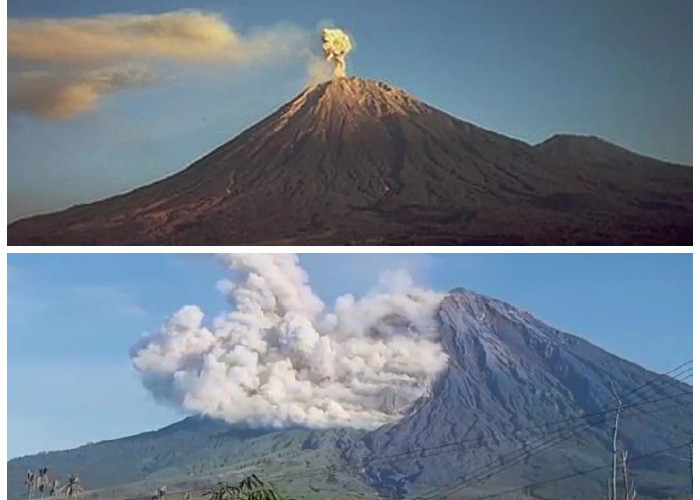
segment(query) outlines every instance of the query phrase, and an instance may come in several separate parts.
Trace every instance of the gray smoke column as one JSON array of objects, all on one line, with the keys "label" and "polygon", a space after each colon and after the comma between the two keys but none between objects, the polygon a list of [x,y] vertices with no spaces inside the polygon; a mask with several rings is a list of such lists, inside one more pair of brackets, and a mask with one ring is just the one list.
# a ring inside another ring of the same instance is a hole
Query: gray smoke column
[{"label": "gray smoke column", "polygon": [[145,385],[159,401],[175,405],[187,411],[258,427],[278,427],[301,425],[317,428],[340,426],[371,428],[396,420],[419,398],[429,393],[432,379],[446,367],[447,357],[440,344],[435,314],[443,295],[414,286],[407,272],[383,273],[378,286],[360,299],[347,295],[338,298],[332,310],[327,310],[308,284],[308,279],[296,256],[283,254],[221,255],[220,260],[232,270],[234,279],[220,281],[219,288],[227,297],[232,309],[206,326],[200,307],[189,304],[169,318],[159,330],[144,338],[131,349],[132,364],[141,374]]},{"label": "gray smoke column", "polygon": [[352,48],[351,38],[342,30],[337,28],[323,28],[321,34],[322,46],[326,60],[334,62],[334,78],[346,77],[346,67],[345,56],[349,53]]}]

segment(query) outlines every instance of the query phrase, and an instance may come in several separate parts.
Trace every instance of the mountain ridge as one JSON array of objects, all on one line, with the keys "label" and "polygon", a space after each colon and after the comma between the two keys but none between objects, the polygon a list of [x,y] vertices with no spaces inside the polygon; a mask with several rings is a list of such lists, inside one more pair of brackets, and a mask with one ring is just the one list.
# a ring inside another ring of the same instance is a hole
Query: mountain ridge
[{"label": "mountain ridge", "polygon": [[[436,378],[430,395],[417,402],[399,421],[368,431],[341,429],[248,430],[206,417],[190,417],[159,430],[71,450],[19,458],[8,462],[8,477],[14,478],[15,497],[22,492],[17,479],[29,468],[48,466],[51,470],[76,469],[90,487],[122,488],[134,495],[148,493],[148,487],[160,481],[184,489],[231,478],[246,471],[271,476],[300,473],[286,486],[315,498],[329,498],[329,489],[345,485],[361,497],[372,492],[392,498],[408,498],[500,461],[511,452],[552,435],[552,431],[541,428],[551,422],[589,422],[574,435],[538,453],[535,448],[523,460],[478,483],[466,485],[465,494],[484,494],[533,482],[573,470],[608,463],[610,422],[584,416],[609,408],[612,397],[610,383],[615,383],[629,407],[620,418],[620,445],[636,456],[682,442],[681,436],[692,436],[692,403],[681,398],[693,387],[667,376],[656,374],[599,348],[582,338],[554,329],[518,307],[463,289],[455,289],[442,301],[438,313],[442,343],[450,358],[447,370]],[[635,464],[636,484],[641,495],[658,497],[686,492],[687,472],[685,464],[662,456]],[[590,496],[604,491],[606,471],[573,481],[542,487],[530,493],[542,496]],[[333,481],[316,476],[312,490],[305,470],[333,466]],[[443,449],[443,454],[422,453],[401,458],[408,450]],[[643,387],[634,394],[625,395],[625,390]],[[472,444],[456,447],[452,444],[466,440]],[[658,398],[663,404],[648,405]]]},{"label": "mountain ridge", "polygon": [[54,213],[22,219],[7,226],[9,244],[130,244],[452,244],[682,244],[692,240],[692,169],[677,167],[628,152],[604,160],[615,165],[604,168],[578,149],[529,144],[471,124],[423,103],[403,90],[375,80],[342,78],[307,88],[276,111],[174,175],[120,195]]}]

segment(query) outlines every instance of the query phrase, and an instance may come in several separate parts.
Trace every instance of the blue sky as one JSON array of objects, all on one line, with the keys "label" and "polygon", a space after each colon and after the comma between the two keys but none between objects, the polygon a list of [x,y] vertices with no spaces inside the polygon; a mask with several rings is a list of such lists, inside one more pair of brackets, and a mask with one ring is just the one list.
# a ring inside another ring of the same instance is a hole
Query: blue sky
[{"label": "blue sky", "polygon": [[[187,303],[199,305],[210,318],[226,309],[226,302],[216,289],[216,282],[228,275],[212,256],[157,254],[12,254],[8,255],[8,458],[44,450],[68,448],[89,442],[118,437],[160,427],[184,417],[175,410],[155,405],[129,363],[128,349],[143,333],[155,330],[171,314]],[[418,283],[444,292],[460,286],[511,302],[558,328],[580,336],[612,352],[658,372],[665,372],[692,357],[692,255],[686,254],[465,254],[457,255],[325,254],[300,256],[315,292],[327,303],[345,292],[361,294],[373,286],[382,270],[402,268],[410,270]]]},{"label": "blue sky", "polygon": [[[58,2],[51,0],[9,0],[9,18],[84,17],[116,12],[159,13],[186,8],[218,13],[242,36],[280,24],[295,26],[314,37],[321,22],[331,20],[351,32],[357,44],[349,59],[350,73],[395,83],[423,100],[468,121],[534,143],[559,132],[597,135],[644,154],[687,164],[692,162],[692,0],[592,0],[583,2],[552,0],[484,0],[465,2],[442,0],[406,2],[397,0],[337,2],[319,1],[243,0],[235,2],[220,0],[115,0]],[[127,89],[102,98],[97,109],[70,120],[52,122],[12,113],[8,120],[8,214],[10,219],[111,195],[172,174],[257,121],[297,94],[307,80],[304,62],[294,59],[265,65],[178,67],[177,77],[150,86]]]}]

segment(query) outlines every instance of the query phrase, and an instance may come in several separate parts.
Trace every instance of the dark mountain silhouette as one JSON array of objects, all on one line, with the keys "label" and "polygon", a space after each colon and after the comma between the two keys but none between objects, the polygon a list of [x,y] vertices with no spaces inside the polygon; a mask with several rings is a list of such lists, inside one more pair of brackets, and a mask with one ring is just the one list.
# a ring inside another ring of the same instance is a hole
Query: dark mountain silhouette
[{"label": "dark mountain silhouette", "polygon": [[128,193],[56,213],[19,220],[8,227],[8,240],[11,245],[180,244],[660,244],[692,244],[692,169],[645,158],[595,138],[557,136],[536,147],[469,124],[431,107],[399,89],[377,81],[351,78],[334,80],[307,89],[276,112],[176,175]]},{"label": "dark mountain silhouette", "polygon": [[[244,429],[205,417],[191,417],[160,430],[68,450],[18,458],[7,462],[10,498],[22,496],[22,480],[27,469],[48,466],[52,471],[79,472],[88,488],[107,488],[120,497],[151,493],[155,484],[167,482],[172,490],[198,488],[254,471],[263,477],[287,476],[273,483],[298,498],[372,498],[376,494],[396,498],[412,498],[464,476],[472,480],[480,469],[493,472],[483,480],[455,484],[466,488],[459,493],[471,497],[609,464],[612,412],[592,416],[613,407],[612,384],[625,404],[620,418],[619,447],[628,451],[632,459],[692,440],[692,387],[671,377],[658,375],[613,355],[577,337],[558,331],[511,305],[464,290],[456,290],[443,300],[438,313],[443,344],[450,357],[448,368],[434,383],[431,395],[416,403],[401,421],[367,432],[346,429],[314,430],[303,429],[269,430]],[[643,496],[664,497],[692,491],[685,448],[630,463],[639,492]],[[608,474],[607,469],[530,489],[535,498],[603,498]],[[554,439],[544,451],[536,448],[547,439]],[[509,462],[509,457],[524,450],[518,460]]]}]

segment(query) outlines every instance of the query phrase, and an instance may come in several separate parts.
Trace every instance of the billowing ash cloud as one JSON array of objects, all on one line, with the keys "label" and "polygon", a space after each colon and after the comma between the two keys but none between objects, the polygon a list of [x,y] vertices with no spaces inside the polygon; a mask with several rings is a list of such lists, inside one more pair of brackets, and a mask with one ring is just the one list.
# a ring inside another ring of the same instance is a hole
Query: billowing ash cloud
[{"label": "billowing ash cloud", "polygon": [[157,77],[145,67],[133,66],[118,66],[80,72],[40,71],[28,71],[11,74],[8,79],[8,104],[10,111],[29,113],[50,120],[60,120],[70,118],[93,108],[101,96],[107,95],[129,87],[146,85],[158,81]]},{"label": "billowing ash cloud", "polygon": [[154,58],[230,62],[243,62],[275,57],[285,53],[285,45],[298,43],[301,35],[299,30],[289,27],[274,27],[259,31],[249,37],[244,37],[237,33],[219,15],[192,10],[185,10],[152,15],[121,14],[103,15],[88,18],[8,19],[8,58],[30,61],[63,62],[97,61]]},{"label": "billowing ash cloud", "polygon": [[326,59],[333,62],[335,66],[334,71],[334,77],[338,78],[346,76],[346,65],[345,58],[352,48],[351,38],[344,31],[338,28],[324,28],[321,32],[321,36],[322,46]]},{"label": "billowing ash cloud", "polygon": [[312,86],[336,78],[341,78],[346,76],[346,64],[345,57],[353,48],[352,41],[349,35],[340,29],[326,26],[320,28],[322,57],[315,51],[307,51],[307,71],[309,76],[306,86]]},{"label": "billowing ash cloud", "polygon": [[176,313],[156,332],[142,339],[131,351],[133,364],[142,375],[144,384],[158,400],[179,406],[185,410],[252,426],[276,427],[299,425],[320,428],[336,426],[372,428],[399,418],[419,397],[428,394],[432,379],[445,368],[447,361],[438,337],[435,313],[442,295],[413,286],[409,274],[401,271],[382,275],[378,286],[359,300],[348,294],[338,298],[333,309],[329,311],[308,285],[307,276],[294,255],[223,255],[220,260],[233,270],[235,279],[219,282],[219,289],[227,295],[232,310],[206,326],[202,311],[195,305],[186,306]]},{"label": "billowing ash cloud", "polygon": [[11,92],[8,96],[9,109],[51,119],[65,119],[74,117],[95,107],[100,97],[126,87],[152,83],[153,79],[129,78],[132,74],[108,87],[94,80],[94,74],[114,72],[112,68],[137,65],[145,67],[164,61],[193,64],[239,65],[283,61],[293,57],[303,60],[309,43],[307,32],[291,26],[276,26],[260,29],[247,36],[240,35],[219,15],[192,10],[185,10],[154,15],[120,14],[104,15],[86,18],[8,19],[8,43],[9,79],[19,91]]}]

